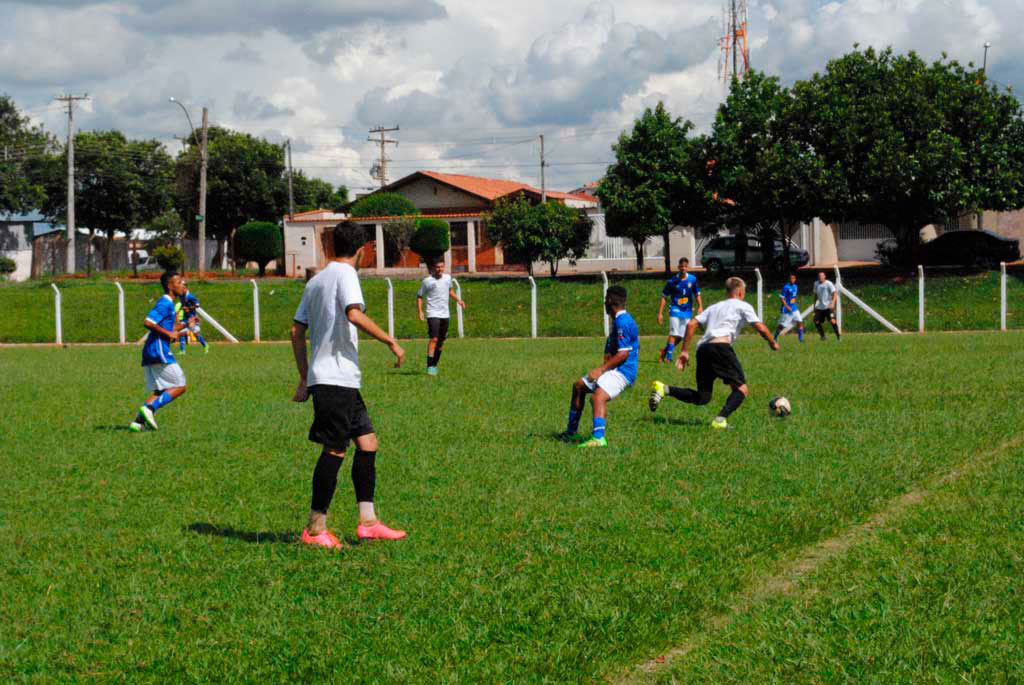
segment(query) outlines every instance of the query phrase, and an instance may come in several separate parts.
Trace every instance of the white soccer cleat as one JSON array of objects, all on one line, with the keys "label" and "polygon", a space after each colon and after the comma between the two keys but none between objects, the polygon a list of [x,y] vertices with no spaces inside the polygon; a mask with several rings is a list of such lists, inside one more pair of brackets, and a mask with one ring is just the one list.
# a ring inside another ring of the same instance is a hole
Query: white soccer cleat
[{"label": "white soccer cleat", "polygon": [[154,413],[150,408],[144,405],[139,410],[145,420],[146,424],[153,430],[157,430],[158,429]]}]

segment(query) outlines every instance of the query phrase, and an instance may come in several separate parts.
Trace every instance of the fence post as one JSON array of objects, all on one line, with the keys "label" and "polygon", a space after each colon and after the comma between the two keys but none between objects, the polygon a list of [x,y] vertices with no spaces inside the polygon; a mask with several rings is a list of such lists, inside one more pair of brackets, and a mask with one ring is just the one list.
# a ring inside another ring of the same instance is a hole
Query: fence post
[{"label": "fence post", "polygon": [[537,338],[537,295],[536,282],[532,276],[528,276],[528,279],[531,285],[531,338]]},{"label": "fence post", "polygon": [[118,291],[118,307],[119,339],[119,343],[123,345],[126,343],[125,308],[124,297],[124,292],[120,283],[116,279],[114,283]]},{"label": "fence post", "polygon": [[759,319],[763,320],[763,279],[759,268],[754,269],[757,280],[757,312]]},{"label": "fence post", "polygon": [[393,285],[390,278],[386,277],[384,280],[386,281],[388,290],[387,293],[387,305],[388,327],[388,333],[390,337],[394,338],[394,298]]},{"label": "fence post", "polygon": [[61,294],[59,290],[55,284],[51,283],[51,287],[55,294],[55,342],[59,345],[63,343],[62,338],[62,317]]},{"label": "fence post", "polygon": [[253,287],[253,305],[254,327],[254,341],[258,344],[260,341],[260,321],[259,298],[259,294],[257,282],[253,279],[249,279]]},{"label": "fence post", "polygon": [[601,308],[603,323],[604,336],[607,337],[610,332],[610,326],[609,317],[606,311],[604,301],[609,285],[608,277],[606,272],[602,270],[603,288],[603,293],[602,297]]},{"label": "fence post", "polygon": [[841,274],[838,265],[835,268],[835,284],[837,292],[836,295],[836,315],[837,327],[843,332],[842,312]]},{"label": "fence post", "polygon": [[1000,280],[1000,293],[1001,297],[1000,318],[1000,331],[1007,331],[1007,284],[1006,263],[1001,261],[1000,266],[1001,273]]},{"label": "fence post", "polygon": [[918,265],[919,285],[918,289],[919,301],[919,332],[922,333],[925,331],[925,291],[924,270],[922,265]]},{"label": "fence post", "polygon": [[[463,312],[462,307],[456,304],[457,324],[457,331],[459,339],[464,337],[463,320]],[[457,298],[458,300],[462,300],[461,287],[458,281],[453,278],[452,280],[455,287]]]}]

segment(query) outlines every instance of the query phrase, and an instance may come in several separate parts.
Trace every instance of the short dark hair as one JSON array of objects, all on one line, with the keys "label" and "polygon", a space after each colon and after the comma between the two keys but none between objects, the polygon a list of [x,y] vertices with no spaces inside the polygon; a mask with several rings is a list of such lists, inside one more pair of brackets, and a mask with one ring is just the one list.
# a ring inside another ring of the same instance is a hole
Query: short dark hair
[{"label": "short dark hair", "polygon": [[335,256],[340,257],[351,257],[355,255],[358,250],[364,246],[367,241],[366,232],[363,226],[357,223],[350,221],[342,221],[335,226],[333,230],[333,239]]},{"label": "short dark hair", "polygon": [[627,292],[625,288],[621,286],[616,285],[608,288],[606,295],[611,303],[615,306],[620,307],[624,307],[627,302]]},{"label": "short dark hair", "polygon": [[165,293],[169,291],[169,284],[173,277],[180,275],[175,271],[167,271],[162,274],[160,279],[161,285]]},{"label": "short dark hair", "polygon": [[680,265],[685,264],[689,265],[689,259],[685,257],[681,257],[678,261],[679,266]]}]

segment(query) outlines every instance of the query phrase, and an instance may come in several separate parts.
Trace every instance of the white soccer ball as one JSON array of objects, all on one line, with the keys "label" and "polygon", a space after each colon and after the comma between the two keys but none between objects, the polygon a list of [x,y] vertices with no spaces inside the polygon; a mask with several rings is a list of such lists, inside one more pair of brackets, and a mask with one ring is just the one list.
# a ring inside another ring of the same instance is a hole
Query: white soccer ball
[{"label": "white soccer ball", "polygon": [[772,414],[778,417],[785,417],[791,414],[792,410],[791,405],[788,399],[782,396],[776,396],[769,403],[769,409]]}]

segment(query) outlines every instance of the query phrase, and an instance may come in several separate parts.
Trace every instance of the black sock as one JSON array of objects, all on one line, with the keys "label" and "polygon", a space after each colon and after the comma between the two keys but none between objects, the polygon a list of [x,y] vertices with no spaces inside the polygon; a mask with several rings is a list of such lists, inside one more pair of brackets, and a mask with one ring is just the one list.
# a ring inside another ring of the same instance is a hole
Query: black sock
[{"label": "black sock", "polygon": [[815,326],[821,338],[824,339],[825,337],[825,332],[823,326],[820,324],[816,324]]},{"label": "black sock", "polygon": [[442,351],[440,347],[437,347],[433,356],[433,361],[431,365],[435,367],[438,366]]},{"label": "black sock", "polygon": [[427,367],[429,367],[433,366],[433,355],[427,355]]},{"label": "black sock", "polygon": [[312,497],[311,510],[326,514],[336,489],[338,472],[344,458],[328,455],[326,451],[322,452],[314,470],[312,486]]},{"label": "black sock", "polygon": [[738,390],[734,389],[726,400],[725,404],[719,414],[721,417],[725,418],[732,414],[742,404],[745,399],[745,395]]},{"label": "black sock", "polygon": [[365,451],[357,449],[354,456],[351,474],[355,490],[356,502],[373,502],[375,486],[375,459],[376,451]]},{"label": "black sock", "polygon": [[840,337],[840,332],[837,324],[832,324],[833,329],[838,340]]}]

